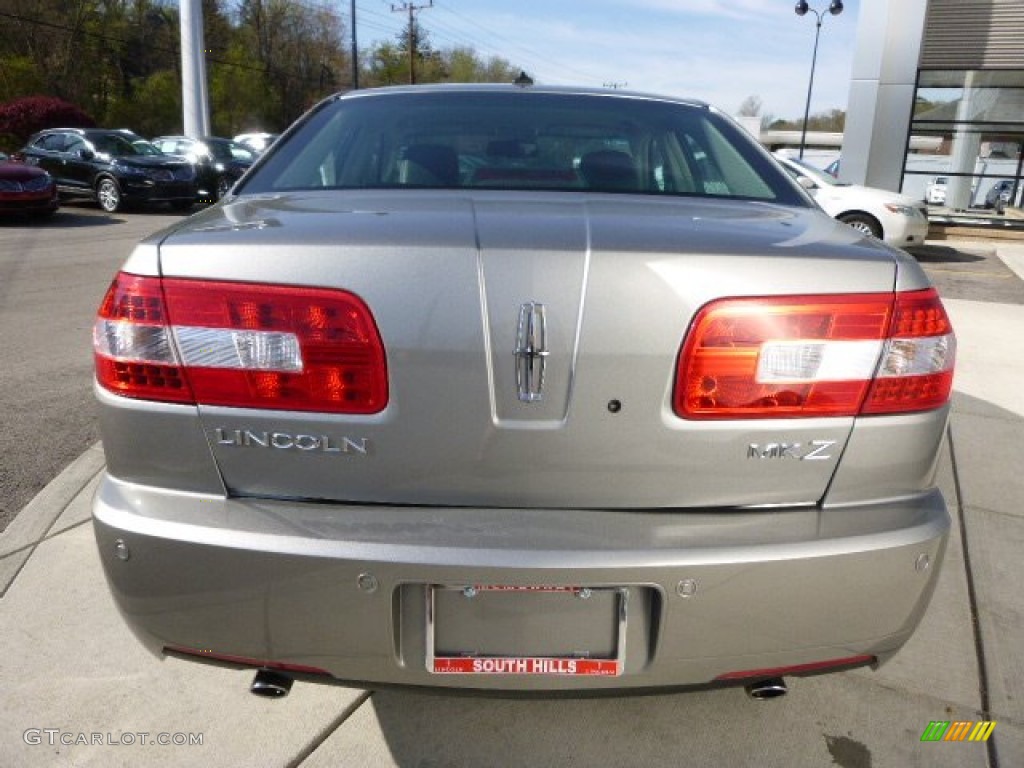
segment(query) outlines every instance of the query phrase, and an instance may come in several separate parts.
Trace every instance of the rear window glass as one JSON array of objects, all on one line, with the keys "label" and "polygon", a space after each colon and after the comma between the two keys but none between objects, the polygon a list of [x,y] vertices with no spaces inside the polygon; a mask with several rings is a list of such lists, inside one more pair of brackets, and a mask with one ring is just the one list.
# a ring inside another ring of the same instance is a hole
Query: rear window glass
[{"label": "rear window glass", "polygon": [[279,143],[267,160],[239,191],[243,194],[312,189],[437,188],[460,189],[559,190],[736,198],[775,201],[806,206],[807,202],[752,139],[730,121],[703,107],[647,99],[593,95],[510,92],[422,92],[384,93],[337,100],[320,109],[283,143]]}]

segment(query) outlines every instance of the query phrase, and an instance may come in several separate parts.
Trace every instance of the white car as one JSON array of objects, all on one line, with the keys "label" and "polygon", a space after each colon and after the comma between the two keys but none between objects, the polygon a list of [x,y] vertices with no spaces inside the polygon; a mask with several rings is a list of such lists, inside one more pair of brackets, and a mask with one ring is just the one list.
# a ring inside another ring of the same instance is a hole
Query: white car
[{"label": "white car", "polygon": [[243,145],[250,149],[255,153],[260,154],[266,150],[277,138],[280,134],[256,132],[257,133],[245,133],[234,136],[233,141]]},{"label": "white car", "polygon": [[921,201],[891,191],[840,182],[823,171],[793,157],[776,153],[775,157],[789,173],[799,180],[826,213],[864,233],[877,238],[896,248],[923,244],[928,230],[927,208]]},{"label": "white car", "polygon": [[925,199],[928,204],[941,205],[945,204],[948,181],[947,177],[936,177],[926,186]]}]

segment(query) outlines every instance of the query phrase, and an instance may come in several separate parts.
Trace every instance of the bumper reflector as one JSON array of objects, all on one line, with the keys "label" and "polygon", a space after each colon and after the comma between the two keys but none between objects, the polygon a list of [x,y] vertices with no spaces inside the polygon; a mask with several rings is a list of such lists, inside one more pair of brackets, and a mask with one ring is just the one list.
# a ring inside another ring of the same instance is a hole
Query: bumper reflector
[{"label": "bumper reflector", "polygon": [[876,656],[865,654],[802,664],[770,668],[736,671],[717,676],[715,681],[734,681],[793,676],[825,671],[841,667],[853,667],[871,664],[877,661]]}]

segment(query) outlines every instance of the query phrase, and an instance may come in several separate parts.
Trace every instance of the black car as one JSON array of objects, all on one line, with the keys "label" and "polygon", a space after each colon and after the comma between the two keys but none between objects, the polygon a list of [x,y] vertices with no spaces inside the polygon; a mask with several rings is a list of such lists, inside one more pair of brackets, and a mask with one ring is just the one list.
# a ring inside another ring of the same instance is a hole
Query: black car
[{"label": "black car", "polygon": [[199,202],[215,202],[225,195],[233,185],[256,160],[257,154],[248,147],[229,139],[209,136],[196,139],[180,136],[163,136],[153,139],[152,143],[164,154],[181,156],[195,164],[197,173],[197,193]]},{"label": "black car", "polygon": [[1001,209],[1010,204],[1011,197],[1014,193],[1015,182],[1013,180],[1005,179],[997,182],[989,189],[986,195],[984,207],[990,209],[992,208]]},{"label": "black car", "polygon": [[187,210],[194,205],[196,198],[196,172],[192,164],[183,159],[168,157],[136,134],[125,130],[61,128],[45,130],[33,135],[21,153],[24,162],[41,167],[53,176],[62,195],[95,199],[105,211],[114,212],[134,203],[169,203],[174,209]]}]

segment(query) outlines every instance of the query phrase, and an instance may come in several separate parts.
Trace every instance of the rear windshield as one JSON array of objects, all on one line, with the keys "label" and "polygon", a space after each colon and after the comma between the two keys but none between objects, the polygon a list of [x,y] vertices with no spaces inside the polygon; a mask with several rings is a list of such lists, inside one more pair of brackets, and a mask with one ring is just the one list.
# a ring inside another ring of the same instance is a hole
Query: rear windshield
[{"label": "rear windshield", "polygon": [[737,126],[706,108],[650,99],[595,95],[507,92],[450,92],[426,91],[376,94],[332,101],[319,109],[283,142],[279,141],[266,161],[238,192],[243,194],[318,189],[422,188],[591,191],[651,195],[695,196],[752,199],[807,206],[808,202],[758,145]]}]

